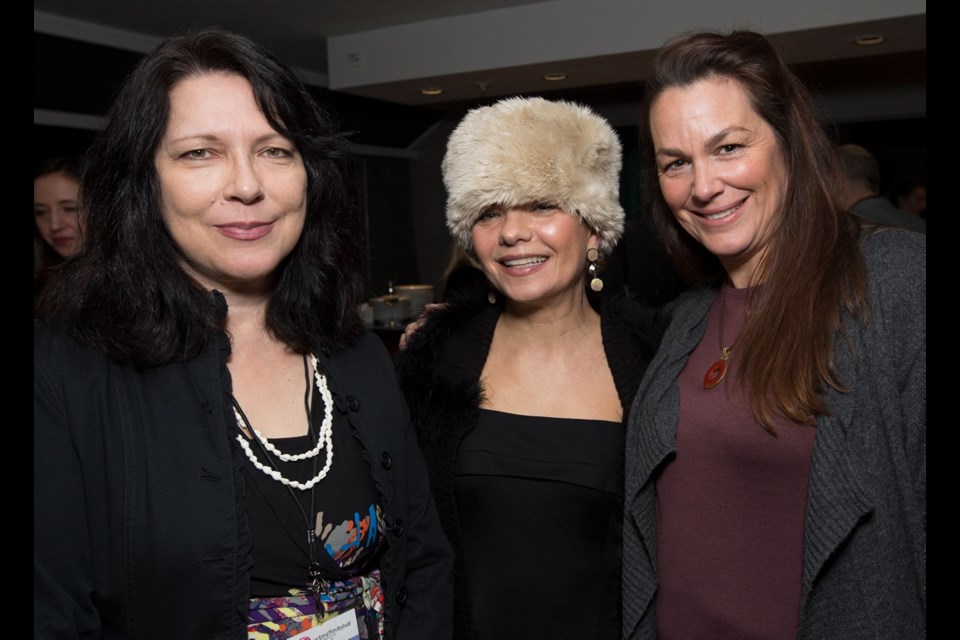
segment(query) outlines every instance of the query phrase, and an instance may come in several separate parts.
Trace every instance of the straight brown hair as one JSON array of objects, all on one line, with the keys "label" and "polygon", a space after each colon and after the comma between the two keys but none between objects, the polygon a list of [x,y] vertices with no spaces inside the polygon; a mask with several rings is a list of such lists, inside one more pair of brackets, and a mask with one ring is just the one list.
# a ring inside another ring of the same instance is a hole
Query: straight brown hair
[{"label": "straight brown hair", "polygon": [[751,293],[746,322],[736,342],[741,380],[747,391],[755,418],[770,433],[774,414],[802,424],[813,424],[817,416],[830,414],[821,393],[827,388],[846,391],[834,368],[836,337],[841,331],[844,312],[866,321],[866,273],[858,244],[859,224],[836,202],[840,172],[835,147],[820,122],[810,94],[765,37],[752,31],[736,31],[726,34],[703,32],[684,35],[665,44],[657,54],[652,77],[648,82],[640,126],[648,162],[647,179],[655,224],[680,271],[691,281],[726,278],[721,262],[681,227],[660,192],[649,120],[651,104],[668,88],[685,87],[707,78],[725,78],[740,83],[755,110],[774,130],[788,176],[783,206],[770,246],[750,285],[764,284]]}]

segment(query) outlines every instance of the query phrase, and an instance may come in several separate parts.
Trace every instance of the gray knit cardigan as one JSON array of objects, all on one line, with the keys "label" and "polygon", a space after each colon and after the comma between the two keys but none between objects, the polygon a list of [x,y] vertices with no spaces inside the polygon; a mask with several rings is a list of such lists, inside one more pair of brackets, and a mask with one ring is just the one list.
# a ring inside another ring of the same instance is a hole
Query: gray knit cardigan
[{"label": "gray knit cardigan", "polygon": [[[831,415],[817,421],[806,512],[799,639],[923,639],[926,633],[925,450],[926,405],[925,236],[913,232],[889,229],[868,233],[861,244],[868,276],[868,319],[866,325],[845,317],[844,325],[849,342],[838,337],[835,360],[841,381],[849,387],[850,393],[826,392]],[[719,290],[699,287],[679,297],[671,307],[673,320],[637,392],[629,420],[626,450],[623,561],[623,637],[630,640],[655,638],[655,599],[657,587],[656,501],[655,481],[659,472],[674,455],[680,398],[676,378],[705,330],[708,310]]]}]

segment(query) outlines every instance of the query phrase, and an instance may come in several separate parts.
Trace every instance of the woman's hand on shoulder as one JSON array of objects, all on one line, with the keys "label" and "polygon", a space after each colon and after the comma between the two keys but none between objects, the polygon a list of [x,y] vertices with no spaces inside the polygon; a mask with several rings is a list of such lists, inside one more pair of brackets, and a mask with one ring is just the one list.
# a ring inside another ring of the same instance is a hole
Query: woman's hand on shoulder
[{"label": "woman's hand on shoulder", "polygon": [[437,309],[441,309],[445,307],[447,303],[427,303],[417,319],[407,324],[399,340],[399,347],[401,350],[405,349],[410,340],[417,331],[422,327],[431,311]]}]

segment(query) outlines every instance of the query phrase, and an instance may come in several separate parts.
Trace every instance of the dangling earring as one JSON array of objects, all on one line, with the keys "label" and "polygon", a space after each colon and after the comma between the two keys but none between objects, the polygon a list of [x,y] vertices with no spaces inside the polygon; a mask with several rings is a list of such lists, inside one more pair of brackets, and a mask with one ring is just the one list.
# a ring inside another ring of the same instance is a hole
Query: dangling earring
[{"label": "dangling earring", "polygon": [[496,304],[497,300],[496,295],[496,293],[492,288],[488,293],[487,299],[490,304]]},{"label": "dangling earring", "polygon": [[600,259],[600,251],[596,248],[589,248],[586,253],[586,256],[589,263],[588,268],[588,272],[591,278],[590,287],[594,292],[600,292],[603,287],[603,281],[598,275],[599,268],[597,263]]}]

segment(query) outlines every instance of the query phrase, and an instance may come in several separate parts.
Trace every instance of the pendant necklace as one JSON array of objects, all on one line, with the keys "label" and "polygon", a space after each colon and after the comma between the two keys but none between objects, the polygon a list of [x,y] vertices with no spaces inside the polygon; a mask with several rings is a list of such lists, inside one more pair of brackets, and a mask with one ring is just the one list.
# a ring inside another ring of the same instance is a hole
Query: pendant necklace
[{"label": "pendant necklace", "polygon": [[[239,427],[253,433],[252,438],[257,442],[270,466],[268,467],[259,462],[245,438],[239,433],[238,438],[247,456],[256,467],[270,477],[284,485],[303,517],[306,533],[308,552],[308,562],[306,587],[314,595],[318,608],[320,604],[320,594],[325,584],[322,574],[322,565],[317,561],[316,550],[316,532],[309,515],[293,488],[310,491],[310,514],[315,514],[315,484],[325,477],[332,464],[332,398],[327,387],[325,378],[319,373],[317,356],[312,356],[314,372],[324,404],[325,418],[320,430],[315,434],[310,405],[310,394],[312,386],[306,354],[303,358],[305,377],[307,382],[304,403],[308,424],[308,438],[317,440],[316,446],[309,453],[290,456],[282,453],[250,424],[236,399],[232,398],[235,414]],[[306,483],[300,483],[286,479],[277,472],[278,464],[273,458],[274,454],[283,461],[295,461],[310,459],[314,478]],[[317,473],[318,455],[323,446],[325,435],[327,439],[328,454],[324,469]]]},{"label": "pendant necklace", "polygon": [[703,385],[705,389],[711,389],[717,386],[725,376],[728,366],[728,361],[732,345],[728,346],[724,346],[723,341],[723,324],[725,312],[725,283],[721,290],[721,307],[719,325],[719,344],[721,353],[720,358],[711,365],[704,376]]}]

